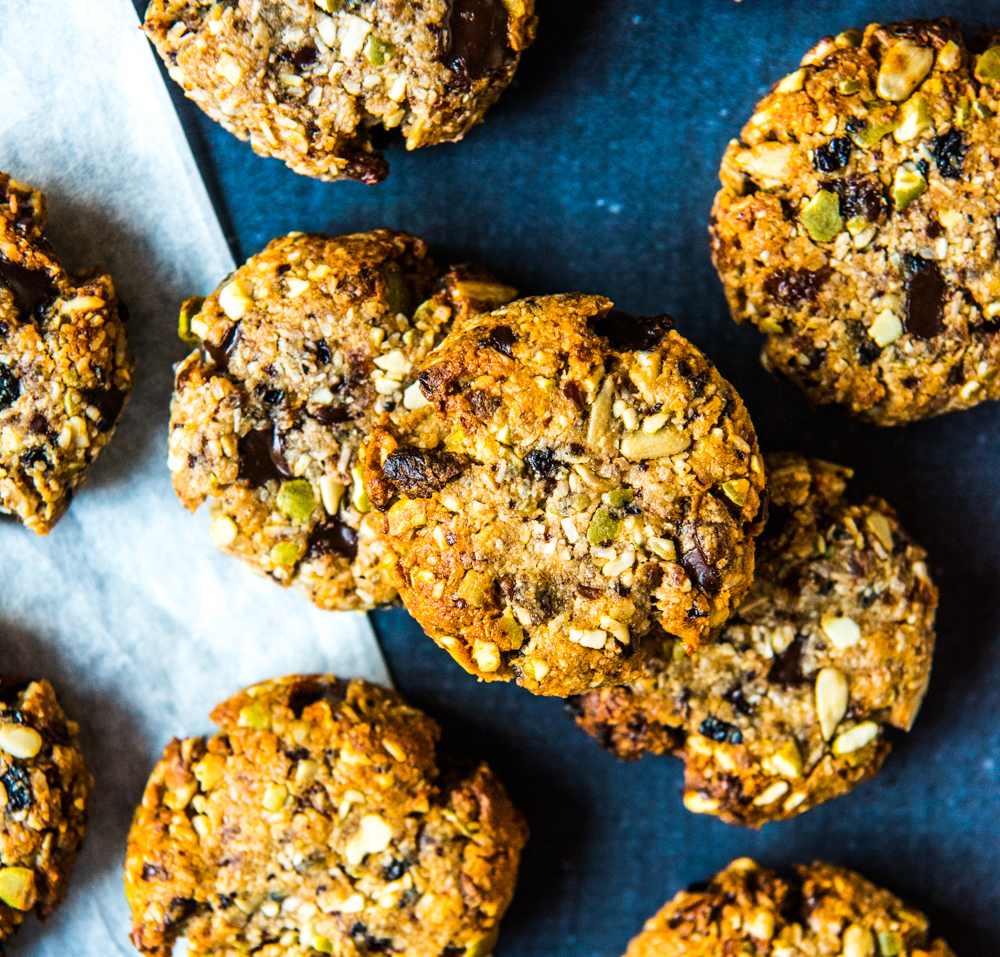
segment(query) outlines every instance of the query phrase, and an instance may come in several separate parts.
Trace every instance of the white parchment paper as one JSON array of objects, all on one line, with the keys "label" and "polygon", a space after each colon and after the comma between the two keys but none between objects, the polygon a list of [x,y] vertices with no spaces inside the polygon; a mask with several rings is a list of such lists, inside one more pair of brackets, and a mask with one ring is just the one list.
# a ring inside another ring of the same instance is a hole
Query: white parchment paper
[{"label": "white parchment paper", "polygon": [[328,671],[389,683],[371,627],[363,615],[318,612],[296,593],[284,591],[216,552],[207,535],[207,514],[189,515],[172,494],[165,449],[172,366],[187,351],[176,337],[176,313],[184,297],[210,292],[234,264],[153,57],[129,0],[0,0],[0,169],[44,189],[50,205],[49,236],[67,267],[100,265],[108,269],[131,312],[128,333],[139,362],[136,386],[111,444],[102,454],[66,516],[46,539],[8,521],[0,522],[0,669],[53,680],[68,712],[81,723],[85,752],[96,779],[91,825],[68,900],[46,926],[30,918],[7,946],[12,957],[102,957],[135,953],[128,941],[128,916],[121,881],[126,833],[149,770],[170,737],[209,732],[208,712],[214,704],[253,681],[293,672]]}]

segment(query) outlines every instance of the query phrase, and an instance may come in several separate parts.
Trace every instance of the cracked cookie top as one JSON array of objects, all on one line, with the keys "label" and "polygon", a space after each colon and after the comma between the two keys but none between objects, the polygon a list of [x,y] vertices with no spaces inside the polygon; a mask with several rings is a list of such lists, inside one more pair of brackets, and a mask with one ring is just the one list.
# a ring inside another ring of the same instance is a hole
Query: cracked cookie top
[{"label": "cracked cookie top", "polygon": [[753,323],[768,336],[762,357],[765,365],[795,382],[814,403],[839,402],[855,415],[879,424],[894,425],[1000,398],[1000,268],[996,230],[1000,201],[994,180],[1000,159],[1000,35],[984,34],[967,46],[957,22],[947,18],[872,25],[824,39],[805,56],[800,68],[776,84],[724,156],[711,224],[712,253],[735,320]]},{"label": "cracked cookie top", "polygon": [[363,480],[372,505],[382,518],[378,531],[395,558],[393,573],[405,605],[433,639],[471,672],[487,680],[512,680],[539,694],[565,695],[627,680],[642,663],[641,641],[656,623],[694,649],[725,621],[749,587],[753,569],[753,537],[764,476],[753,428],[740,397],[700,352],[673,330],[670,317],[629,317],[602,297],[573,294],[522,300],[459,323],[421,367],[418,384],[427,406],[394,423],[383,417],[363,455]]}]

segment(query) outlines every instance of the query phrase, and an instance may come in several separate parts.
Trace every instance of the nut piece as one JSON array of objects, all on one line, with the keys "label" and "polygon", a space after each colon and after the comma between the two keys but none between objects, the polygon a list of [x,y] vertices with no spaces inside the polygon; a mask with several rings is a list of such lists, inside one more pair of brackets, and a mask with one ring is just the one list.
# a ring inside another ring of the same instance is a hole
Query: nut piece
[{"label": "nut piece", "polygon": [[897,315],[889,309],[884,309],[876,318],[872,325],[868,330],[868,334],[879,346],[884,348],[900,337],[903,333],[903,324]]},{"label": "nut piece", "polygon": [[833,744],[833,752],[838,756],[850,753],[865,747],[878,735],[879,728],[878,724],[872,721],[866,721],[845,732],[837,737]]},{"label": "nut piece", "polygon": [[817,676],[815,687],[816,708],[823,738],[828,741],[833,735],[838,725],[843,718],[847,708],[849,689],[846,676],[838,668],[828,667],[820,670]]},{"label": "nut piece", "polygon": [[977,80],[982,83],[994,83],[1000,81],[1000,46],[994,46],[986,50],[979,58],[977,62],[974,75]]},{"label": "nut piece", "polygon": [[877,93],[886,100],[901,101],[907,99],[924,79],[933,67],[935,56],[931,49],[920,47],[908,40],[901,40],[892,46],[884,57],[878,74]]},{"label": "nut piece", "polygon": [[840,214],[840,200],[836,193],[822,189],[800,212],[800,221],[812,239],[817,242],[828,242],[834,239],[843,228],[843,220]]},{"label": "nut piece", "polygon": [[859,626],[849,617],[843,617],[830,614],[826,614],[821,617],[821,627],[826,635],[838,650],[843,650],[857,644],[861,638],[861,632]]},{"label": "nut piece", "polygon": [[858,924],[852,924],[845,931],[843,937],[843,948],[842,953],[843,957],[873,957],[875,950],[875,944],[871,932]]},{"label": "nut piece", "polygon": [[0,749],[15,758],[26,759],[36,757],[42,746],[42,738],[36,730],[22,725],[5,724],[0,726]]},{"label": "nut piece", "polygon": [[36,900],[35,876],[33,869],[17,866],[0,868],[0,900],[11,908],[22,911],[28,911],[34,907]]},{"label": "nut piece", "polygon": [[652,435],[641,432],[631,432],[624,436],[621,443],[621,454],[631,461],[644,461],[678,454],[689,447],[692,441],[688,433],[682,433],[668,425]]},{"label": "nut piece", "polygon": [[392,831],[388,824],[378,815],[370,814],[361,819],[358,830],[345,846],[345,856],[348,863],[353,866],[360,864],[364,857],[371,853],[379,853],[388,847],[392,837]]},{"label": "nut piece", "polygon": [[907,161],[900,165],[896,172],[891,190],[892,199],[897,212],[902,212],[914,201],[924,194],[928,188],[927,180],[918,168],[913,162]]}]

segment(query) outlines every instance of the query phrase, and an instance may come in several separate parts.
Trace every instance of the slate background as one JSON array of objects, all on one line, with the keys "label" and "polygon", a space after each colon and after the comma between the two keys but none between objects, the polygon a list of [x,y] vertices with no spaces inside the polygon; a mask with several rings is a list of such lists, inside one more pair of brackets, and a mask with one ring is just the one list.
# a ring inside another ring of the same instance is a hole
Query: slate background
[{"label": "slate background", "polygon": [[390,225],[425,237],[439,261],[478,260],[527,295],[577,289],[607,295],[629,312],[671,312],[680,331],[708,353],[747,401],[764,449],[795,449],[854,467],[853,494],[880,493],[894,504],[912,535],[926,546],[941,595],[936,664],[927,700],[911,735],[894,734],[895,749],[879,779],[838,800],[756,833],[690,814],[679,804],[682,764],[662,757],[627,765],[603,753],[563,715],[561,701],[534,697],[513,686],[478,684],[432,644],[403,610],[373,616],[398,689],[441,722],[447,748],[489,759],[530,821],[533,836],[524,857],[518,893],[506,919],[496,957],[618,957],[649,915],[678,890],[744,854],[772,866],[823,858],[855,868],[926,910],[960,956],[995,953],[1000,945],[1000,508],[1000,408],[992,405],[892,431],[854,423],[837,409],[810,411],[796,389],[772,379],[758,366],[759,334],[733,325],[709,260],[706,228],[721,153],[771,84],[795,68],[802,53],[822,35],[872,21],[952,14],[973,34],[985,23],[1000,25],[998,0],[935,3],[826,0],[538,0],[541,29],[510,90],[466,141],[412,153],[391,149],[392,176],[379,186],[316,183],[256,155],[175,94],[175,100],[238,260],[258,251],[273,236],[295,229],[340,233]]}]

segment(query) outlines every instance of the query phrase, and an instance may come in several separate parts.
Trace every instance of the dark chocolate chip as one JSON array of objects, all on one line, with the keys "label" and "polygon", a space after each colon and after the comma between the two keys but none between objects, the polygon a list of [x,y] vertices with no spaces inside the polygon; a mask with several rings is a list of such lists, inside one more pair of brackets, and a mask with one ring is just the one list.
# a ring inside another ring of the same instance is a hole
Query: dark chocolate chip
[{"label": "dark chocolate chip", "polygon": [[48,303],[56,297],[56,290],[47,272],[43,270],[30,270],[19,264],[11,262],[0,252],[0,281],[9,289],[20,312],[26,317],[33,317]]},{"label": "dark chocolate chip", "polygon": [[253,430],[238,440],[239,470],[239,478],[245,479],[252,488],[261,488],[270,480],[281,481],[292,474],[280,449],[279,440],[272,427],[266,430]]},{"label": "dark chocolate chip", "polygon": [[505,325],[500,325],[491,329],[486,344],[510,358],[512,358],[512,349],[517,340],[517,337],[511,328]]},{"label": "dark chocolate chip", "polygon": [[387,457],[383,466],[384,475],[399,490],[417,498],[426,498],[440,490],[450,481],[464,472],[467,466],[456,454],[445,451],[427,450],[411,447],[399,447]]},{"label": "dark chocolate chip", "polygon": [[238,321],[228,329],[219,345],[206,341],[202,344],[220,370],[227,371],[230,358],[235,347],[237,335],[240,324]]},{"label": "dark chocolate chip", "polygon": [[106,388],[81,389],[81,395],[87,404],[96,408],[100,414],[100,418],[97,423],[98,431],[107,432],[113,428],[123,408],[126,397],[124,392],[112,385]]},{"label": "dark chocolate chip", "polygon": [[16,401],[20,394],[20,386],[18,377],[6,366],[0,366],[0,411],[9,407]]},{"label": "dark chocolate chip", "polygon": [[815,302],[818,293],[831,275],[831,270],[825,267],[818,270],[780,268],[771,273],[764,281],[764,290],[768,297],[781,304],[793,306],[805,301]]},{"label": "dark chocolate chip", "polygon": [[311,65],[316,62],[318,54],[316,47],[311,44],[306,44],[301,47],[292,54],[291,59],[292,64],[298,69],[303,69]]},{"label": "dark chocolate chip", "polygon": [[353,561],[357,557],[358,547],[358,535],[357,531],[339,520],[335,519],[329,522],[316,526],[309,537],[305,555],[308,560],[332,554],[339,554]]},{"label": "dark chocolate chip", "polygon": [[713,716],[709,716],[703,720],[699,726],[699,733],[704,736],[716,742],[725,742],[733,744],[742,744],[743,736],[739,729],[731,724]]},{"label": "dark chocolate chip", "polygon": [[332,353],[328,345],[324,339],[319,339],[315,344],[315,352],[318,360],[323,364],[329,364],[332,359]]},{"label": "dark chocolate chip", "polygon": [[776,656],[767,676],[767,681],[787,687],[795,687],[804,683],[806,679],[802,671],[802,653],[804,641],[801,635],[797,635],[782,653]]},{"label": "dark chocolate chip", "polygon": [[696,545],[681,555],[681,564],[702,591],[708,594],[717,594],[722,586],[722,581],[718,571],[709,561],[699,546]]},{"label": "dark chocolate chip", "polygon": [[578,384],[575,382],[571,381],[564,384],[563,389],[564,394],[577,408],[581,410],[585,408],[586,402]]},{"label": "dark chocolate chip", "polygon": [[309,414],[322,425],[329,426],[346,422],[351,419],[351,412],[346,406],[330,404],[319,408]]},{"label": "dark chocolate chip", "polygon": [[906,310],[904,326],[908,333],[924,340],[932,339],[944,331],[944,303],[947,286],[936,262],[911,255],[906,260],[908,274]]},{"label": "dark chocolate chip", "polygon": [[503,65],[507,57],[508,14],[502,0],[454,0],[450,10],[447,25],[449,37],[445,61],[452,70],[473,80],[480,79]]},{"label": "dark chocolate chip", "polygon": [[604,316],[591,321],[590,325],[596,335],[606,338],[610,347],[617,351],[649,351],[670,331],[674,328],[674,320],[666,313],[653,316],[635,316],[621,310],[612,310]]},{"label": "dark chocolate chip", "polygon": [[218,901],[218,910],[228,910],[235,902],[236,895],[232,895],[224,893],[220,893],[217,895]]},{"label": "dark chocolate chip", "polygon": [[33,434],[40,435],[46,433],[48,426],[48,421],[42,414],[36,414],[32,419],[29,425],[29,428]]},{"label": "dark chocolate chip", "polygon": [[341,156],[347,161],[341,173],[351,179],[371,185],[381,182],[389,175],[389,164],[380,154],[366,151],[363,146],[359,145],[353,148],[349,147],[342,148]]},{"label": "dark chocolate chip", "polygon": [[48,459],[44,448],[34,448],[22,453],[20,460],[20,465],[25,471],[30,471],[40,464],[48,464]]},{"label": "dark chocolate chip", "polygon": [[180,897],[174,897],[171,900],[164,918],[164,924],[165,928],[173,927],[183,922],[195,914],[198,908],[198,904],[196,900],[192,898]]},{"label": "dark chocolate chip", "polygon": [[540,448],[533,450],[526,455],[526,462],[531,470],[540,476],[545,477],[550,477],[560,465],[555,458],[552,450],[547,448]]},{"label": "dark chocolate chip", "polygon": [[820,172],[835,172],[845,167],[850,159],[854,146],[853,142],[848,138],[836,138],[817,148],[815,155],[815,165]]},{"label": "dark chocolate chip", "polygon": [[882,347],[865,332],[860,338],[857,349],[858,361],[865,366],[869,366],[881,355]]},{"label": "dark chocolate chip", "polygon": [[407,870],[407,864],[405,860],[399,859],[394,859],[382,868],[382,879],[388,882],[392,882],[401,879]]},{"label": "dark chocolate chip", "polygon": [[126,323],[130,318],[130,310],[126,303],[119,299],[117,306],[117,310],[119,318],[122,323]]},{"label": "dark chocolate chip", "polygon": [[745,716],[751,716],[755,710],[754,706],[746,697],[742,687],[737,685],[723,696],[733,707],[736,712]]},{"label": "dark chocolate chip", "polygon": [[332,705],[338,705],[345,700],[349,686],[349,682],[338,678],[332,682],[322,681],[315,675],[309,675],[301,678],[290,686],[288,694],[288,706],[298,720],[301,716],[304,709],[321,700],[325,700]]},{"label": "dark chocolate chip", "polygon": [[15,813],[26,809],[32,804],[33,796],[29,772],[23,767],[13,764],[0,778],[0,782],[6,791],[7,797],[6,812]]}]

